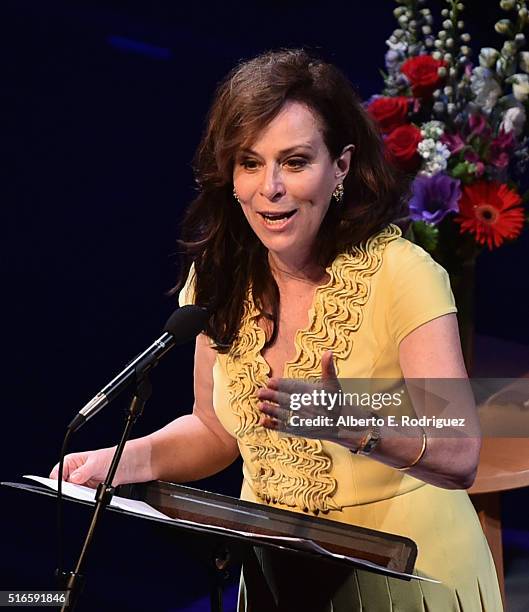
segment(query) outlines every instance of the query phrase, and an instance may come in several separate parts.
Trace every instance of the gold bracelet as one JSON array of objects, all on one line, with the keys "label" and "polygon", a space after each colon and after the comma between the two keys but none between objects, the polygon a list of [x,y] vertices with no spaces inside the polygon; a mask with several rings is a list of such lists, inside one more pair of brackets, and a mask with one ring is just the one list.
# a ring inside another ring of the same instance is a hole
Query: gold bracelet
[{"label": "gold bracelet", "polygon": [[422,447],[420,452],[413,462],[406,466],[399,468],[394,468],[400,471],[406,471],[413,467],[417,465],[424,455],[427,447],[427,438],[425,430],[421,426],[422,434]]}]

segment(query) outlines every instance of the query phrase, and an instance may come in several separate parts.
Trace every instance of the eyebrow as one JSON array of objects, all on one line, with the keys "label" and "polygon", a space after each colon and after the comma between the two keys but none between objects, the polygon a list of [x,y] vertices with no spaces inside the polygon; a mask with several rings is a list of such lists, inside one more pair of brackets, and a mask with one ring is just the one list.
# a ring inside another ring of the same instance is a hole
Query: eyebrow
[{"label": "eyebrow", "polygon": [[[287,155],[298,149],[303,148],[307,149],[314,150],[314,147],[309,143],[302,143],[287,148],[279,151],[279,155],[282,156]],[[250,148],[241,148],[238,153],[241,154],[250,154],[254,155],[259,156],[259,154]]]}]

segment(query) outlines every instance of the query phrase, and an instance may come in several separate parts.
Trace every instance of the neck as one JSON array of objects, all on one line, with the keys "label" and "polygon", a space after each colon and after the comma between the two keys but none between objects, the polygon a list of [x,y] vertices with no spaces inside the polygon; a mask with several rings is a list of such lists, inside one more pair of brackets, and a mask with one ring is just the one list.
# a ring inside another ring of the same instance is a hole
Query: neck
[{"label": "neck", "polygon": [[294,280],[309,284],[320,284],[326,273],[325,268],[317,263],[311,258],[306,258],[300,257],[293,259],[282,258],[276,254],[269,252],[268,257],[269,264],[273,275],[278,283]]}]

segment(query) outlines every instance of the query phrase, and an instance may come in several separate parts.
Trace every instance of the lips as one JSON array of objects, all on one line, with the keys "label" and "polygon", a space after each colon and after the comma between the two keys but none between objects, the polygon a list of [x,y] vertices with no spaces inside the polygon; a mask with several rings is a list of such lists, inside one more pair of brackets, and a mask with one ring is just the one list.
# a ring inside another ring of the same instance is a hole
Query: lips
[{"label": "lips", "polygon": [[293,210],[282,212],[259,212],[260,215],[267,219],[275,220],[279,219],[288,218],[292,216],[297,210],[298,209],[293,209]]},{"label": "lips", "polygon": [[283,212],[260,212],[258,213],[262,220],[263,225],[268,231],[275,232],[282,232],[288,229],[293,222],[297,209]]},{"label": "lips", "polygon": [[292,210],[283,212],[259,212],[258,214],[268,223],[280,223],[285,221],[292,217],[297,211],[297,208]]}]

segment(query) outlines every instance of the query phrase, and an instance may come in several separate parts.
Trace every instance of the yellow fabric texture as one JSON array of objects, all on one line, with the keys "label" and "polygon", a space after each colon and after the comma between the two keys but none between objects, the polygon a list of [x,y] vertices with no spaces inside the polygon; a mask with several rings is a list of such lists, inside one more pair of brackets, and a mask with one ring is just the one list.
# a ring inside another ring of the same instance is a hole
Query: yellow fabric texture
[{"label": "yellow fabric texture", "polygon": [[[444,489],[430,485],[367,457],[354,455],[344,447],[330,442],[281,435],[258,425],[257,389],[265,386],[270,369],[261,353],[265,342],[264,333],[257,323],[258,314],[248,291],[239,336],[228,354],[218,354],[214,368],[214,408],[221,423],[237,440],[244,463],[241,499],[409,537],[418,544],[416,574],[439,580],[442,584],[413,581],[406,582],[360,571],[353,572],[329,602],[329,610],[379,612],[402,610],[407,612],[500,611],[502,607],[493,561],[474,509],[465,491]],[[321,354],[332,348],[339,378],[401,378],[397,347],[401,340],[417,327],[440,316],[457,311],[447,273],[424,250],[403,238],[398,227],[389,225],[350,252],[339,255],[327,269],[330,279],[325,285],[317,288],[307,327],[296,332],[296,357],[285,364],[284,377],[309,379],[321,376]],[[191,274],[180,296],[180,305],[193,302],[193,279]],[[243,582],[239,609],[258,610],[256,603],[250,605]]]}]

